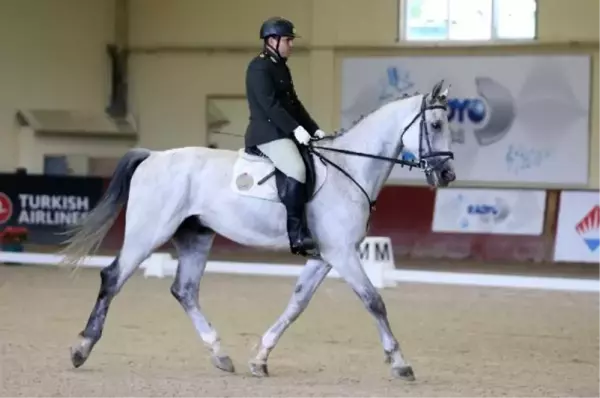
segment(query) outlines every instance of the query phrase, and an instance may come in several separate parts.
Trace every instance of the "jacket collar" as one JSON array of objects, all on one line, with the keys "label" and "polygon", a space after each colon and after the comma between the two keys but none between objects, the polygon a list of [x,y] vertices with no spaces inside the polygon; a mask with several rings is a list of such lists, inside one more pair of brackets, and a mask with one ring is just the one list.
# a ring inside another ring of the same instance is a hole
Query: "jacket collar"
[{"label": "jacket collar", "polygon": [[281,63],[286,64],[288,59],[280,56],[274,51],[269,47],[265,46],[263,50],[263,54],[269,58],[272,62],[276,64]]}]

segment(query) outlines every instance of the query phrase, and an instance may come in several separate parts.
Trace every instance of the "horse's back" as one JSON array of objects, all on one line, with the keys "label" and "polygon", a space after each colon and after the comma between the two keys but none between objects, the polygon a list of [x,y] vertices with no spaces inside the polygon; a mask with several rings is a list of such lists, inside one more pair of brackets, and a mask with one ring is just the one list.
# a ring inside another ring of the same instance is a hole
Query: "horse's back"
[{"label": "horse's back", "polygon": [[181,147],[169,149],[159,152],[167,156],[176,157],[201,159],[224,158],[235,158],[239,150],[220,149],[201,146],[187,146],[185,147]]},{"label": "horse's back", "polygon": [[[140,184],[146,184],[150,181],[165,187],[169,190],[178,190],[184,186],[196,195],[202,196],[208,191],[211,196],[230,197],[251,197],[276,202],[280,201],[275,178],[276,174],[274,164],[264,157],[245,153],[243,147],[235,150],[209,148],[200,146],[187,146],[154,152],[147,161],[139,175]],[[306,150],[302,152],[308,173],[309,196],[311,197],[324,185],[327,175],[326,165]]]},{"label": "horse's back", "polygon": [[148,158],[148,163],[152,163],[157,167],[179,168],[183,167],[197,171],[200,166],[213,162],[228,162],[233,164],[237,156],[237,151],[224,149],[218,149],[200,146],[187,146],[157,151],[153,151],[152,155]]}]

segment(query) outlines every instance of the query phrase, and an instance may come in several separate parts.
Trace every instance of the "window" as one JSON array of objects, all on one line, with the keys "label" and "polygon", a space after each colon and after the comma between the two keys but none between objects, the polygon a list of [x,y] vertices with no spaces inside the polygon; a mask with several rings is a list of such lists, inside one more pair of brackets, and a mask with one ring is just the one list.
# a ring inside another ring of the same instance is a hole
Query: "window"
[{"label": "window", "polygon": [[407,41],[472,41],[534,39],[536,28],[536,0],[401,0],[401,37]]}]

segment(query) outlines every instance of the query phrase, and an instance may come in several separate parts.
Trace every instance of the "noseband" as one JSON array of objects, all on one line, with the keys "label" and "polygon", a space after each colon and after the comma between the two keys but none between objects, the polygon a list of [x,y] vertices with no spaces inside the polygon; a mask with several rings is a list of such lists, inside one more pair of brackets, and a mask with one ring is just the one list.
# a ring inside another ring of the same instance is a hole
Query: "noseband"
[{"label": "noseband", "polygon": [[[436,109],[448,109],[443,105],[427,105],[427,95],[424,94],[420,110],[411,121],[403,130],[401,136],[401,144],[400,151],[404,148],[403,138],[405,134],[420,117],[419,152],[417,161],[393,158],[376,155],[360,152],[334,148],[324,147],[318,147],[318,149],[331,151],[345,154],[381,160],[400,165],[401,167],[408,166],[410,171],[414,168],[423,170],[427,177],[431,176],[433,172],[440,170],[447,161],[454,158],[453,152],[449,151],[432,151],[431,136],[424,115],[426,111]],[[369,204],[371,213],[375,209],[376,201],[371,200],[368,194],[365,190],[349,173],[333,162],[325,157],[316,150],[314,146],[310,145],[308,150],[323,161],[331,165],[347,176],[362,192],[365,196]],[[443,160],[435,162],[432,166],[428,160],[432,158],[442,158]],[[424,141],[427,147],[427,153],[423,147]],[[311,140],[311,142],[322,140],[322,138]]]}]

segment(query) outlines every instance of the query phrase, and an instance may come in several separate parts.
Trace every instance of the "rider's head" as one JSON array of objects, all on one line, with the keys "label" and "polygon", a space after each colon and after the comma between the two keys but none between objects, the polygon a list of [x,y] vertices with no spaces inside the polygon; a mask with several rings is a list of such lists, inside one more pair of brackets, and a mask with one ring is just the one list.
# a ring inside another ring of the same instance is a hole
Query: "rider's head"
[{"label": "rider's head", "polygon": [[264,42],[265,47],[269,48],[273,52],[284,59],[289,57],[293,44],[293,40],[297,37],[294,25],[291,21],[280,17],[272,17],[263,22],[260,31],[260,37]]}]

